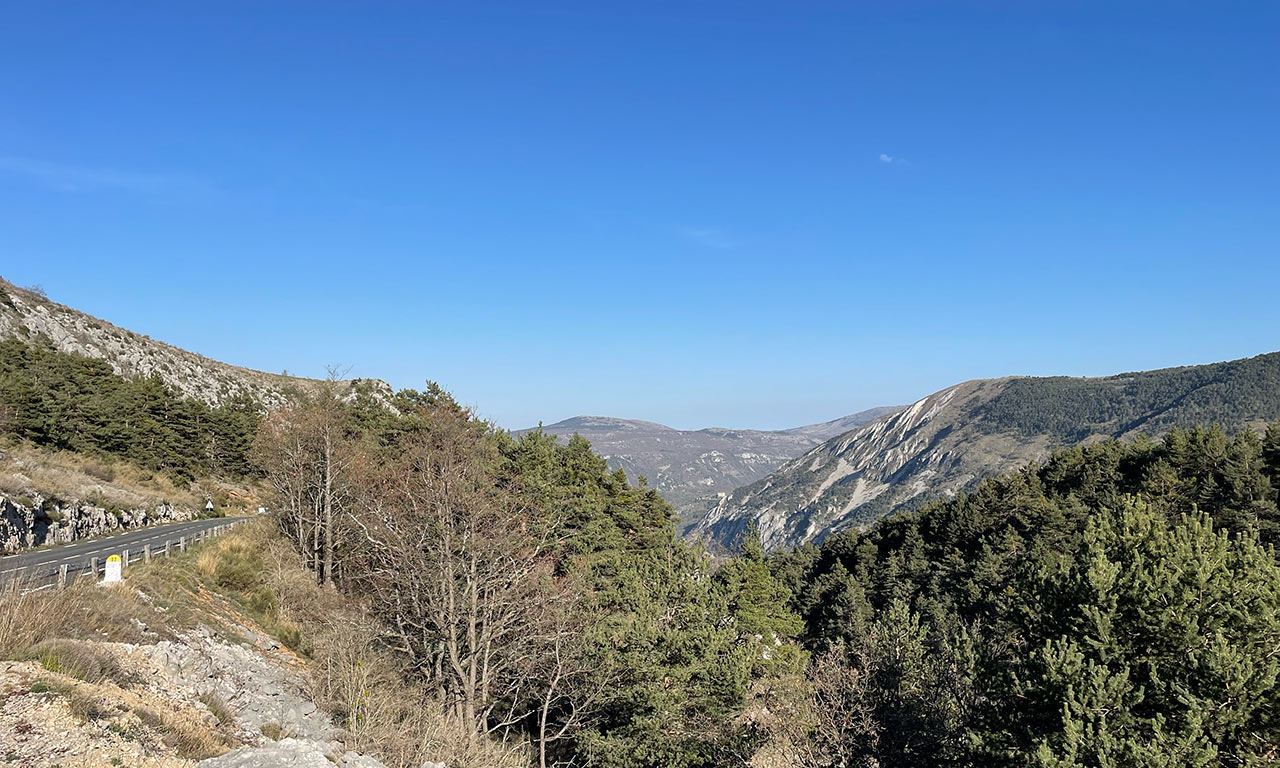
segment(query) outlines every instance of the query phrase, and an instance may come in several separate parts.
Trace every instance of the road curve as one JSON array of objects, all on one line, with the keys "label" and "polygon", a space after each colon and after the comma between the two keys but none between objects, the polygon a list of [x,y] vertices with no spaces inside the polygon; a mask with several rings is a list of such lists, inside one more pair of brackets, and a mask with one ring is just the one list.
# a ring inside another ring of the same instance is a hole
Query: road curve
[{"label": "road curve", "polygon": [[167,542],[175,550],[182,539],[191,544],[194,538],[214,529],[247,520],[243,517],[205,519],[147,527],[105,537],[42,548],[0,557],[0,585],[16,577],[30,583],[55,581],[61,566],[66,565],[70,576],[89,569],[94,558],[98,559],[99,571],[103,568],[106,558],[111,555],[122,555],[127,549],[131,563],[142,559],[145,546],[150,545],[153,554],[162,553]]}]

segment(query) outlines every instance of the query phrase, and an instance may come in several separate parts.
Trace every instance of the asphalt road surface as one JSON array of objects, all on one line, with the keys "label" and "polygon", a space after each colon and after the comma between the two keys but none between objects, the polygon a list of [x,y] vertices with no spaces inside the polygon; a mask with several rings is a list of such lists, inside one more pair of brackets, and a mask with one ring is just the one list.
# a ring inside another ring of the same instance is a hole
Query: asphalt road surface
[{"label": "asphalt road surface", "polygon": [[211,518],[144,528],[110,536],[36,549],[16,554],[0,557],[0,585],[17,577],[31,584],[55,583],[61,566],[68,565],[69,577],[89,569],[93,559],[98,557],[98,570],[102,570],[108,555],[121,555],[128,549],[130,563],[143,559],[145,546],[150,545],[153,555],[162,554],[167,541],[175,551],[183,537],[188,545],[199,535],[217,528],[242,521],[248,518]]}]

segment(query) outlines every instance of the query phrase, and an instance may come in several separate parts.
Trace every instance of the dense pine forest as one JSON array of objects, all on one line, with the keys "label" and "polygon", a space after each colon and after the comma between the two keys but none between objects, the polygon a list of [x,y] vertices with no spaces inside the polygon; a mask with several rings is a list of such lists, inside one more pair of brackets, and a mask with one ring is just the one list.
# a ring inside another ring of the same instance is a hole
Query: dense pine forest
[{"label": "dense pine forest", "polygon": [[812,653],[815,690],[832,690],[819,745],[827,765],[1231,766],[1269,764],[1280,747],[1280,698],[1275,685],[1280,668],[1280,578],[1274,547],[1280,521],[1280,428],[1271,427],[1263,440],[1249,430],[1230,437],[1215,427],[1173,431],[1161,441],[1110,442],[1056,453],[1047,462],[986,482],[973,493],[886,520],[866,532],[835,535],[824,543],[773,557],[773,572],[794,593],[793,607],[804,619],[803,645]]},{"label": "dense pine forest", "polygon": [[46,447],[124,460],[148,469],[165,472],[182,481],[205,475],[241,477],[255,471],[249,462],[249,450],[260,419],[259,406],[248,398],[234,398],[216,408],[194,399],[181,397],[157,377],[129,378],[117,375],[106,361],[60,352],[47,342],[27,343],[17,339],[0,339],[0,432]]},{"label": "dense pine forest", "polygon": [[[654,768],[920,766],[1240,766],[1270,764],[1280,749],[1280,573],[1274,548],[1280,535],[1280,426],[1231,435],[1213,425],[1065,450],[963,494],[806,547],[766,557],[753,530],[733,558],[718,560],[676,536],[671,508],[654,489],[612,471],[581,437],[564,444],[538,430],[515,437],[476,417],[436,385],[387,397],[363,386],[340,390],[335,381],[268,415],[246,400],[215,408],[180,397],[155,379],[123,379],[105,363],[10,340],[0,343],[0,427],[12,439],[126,461],[186,479],[204,476],[247,477],[271,497],[275,527],[320,582],[368,615],[376,641],[401,659],[409,691],[477,744],[520,744],[532,764]],[[365,692],[334,713],[354,729],[365,715]],[[391,726],[412,736],[414,724],[407,716]]]}]

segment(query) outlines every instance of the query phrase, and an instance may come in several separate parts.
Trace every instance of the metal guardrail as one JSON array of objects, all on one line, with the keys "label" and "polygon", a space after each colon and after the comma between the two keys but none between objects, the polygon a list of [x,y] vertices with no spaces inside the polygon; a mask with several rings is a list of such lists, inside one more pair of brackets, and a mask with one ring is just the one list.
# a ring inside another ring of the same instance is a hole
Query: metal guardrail
[{"label": "metal guardrail", "polygon": [[[19,567],[8,577],[7,582],[0,580],[0,589],[19,588],[24,594],[54,588],[64,588],[90,576],[96,582],[104,571],[106,558],[94,556],[87,562],[57,565],[45,564]],[[119,552],[123,566],[140,562],[149,563],[153,558],[170,556],[174,550],[181,552],[193,545],[221,535],[232,528],[249,521],[242,519],[198,531],[190,536],[184,535],[169,539],[154,547],[150,543],[134,550],[123,546]]]}]

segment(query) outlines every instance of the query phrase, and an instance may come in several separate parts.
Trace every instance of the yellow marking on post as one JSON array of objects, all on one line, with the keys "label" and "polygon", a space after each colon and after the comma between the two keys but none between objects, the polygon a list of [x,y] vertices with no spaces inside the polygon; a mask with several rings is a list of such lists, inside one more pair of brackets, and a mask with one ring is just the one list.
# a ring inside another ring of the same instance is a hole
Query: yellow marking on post
[{"label": "yellow marking on post", "polygon": [[112,555],[107,558],[107,562],[121,562],[121,557],[118,555]]}]

